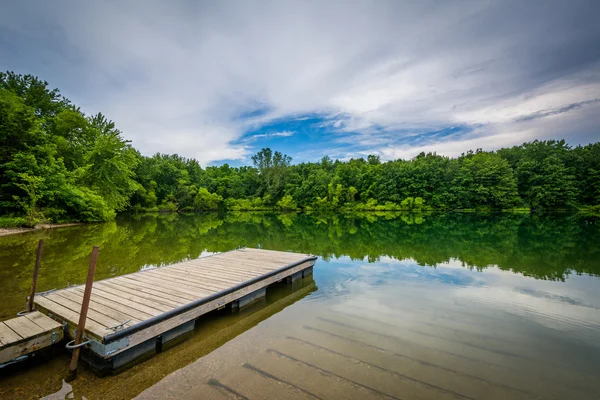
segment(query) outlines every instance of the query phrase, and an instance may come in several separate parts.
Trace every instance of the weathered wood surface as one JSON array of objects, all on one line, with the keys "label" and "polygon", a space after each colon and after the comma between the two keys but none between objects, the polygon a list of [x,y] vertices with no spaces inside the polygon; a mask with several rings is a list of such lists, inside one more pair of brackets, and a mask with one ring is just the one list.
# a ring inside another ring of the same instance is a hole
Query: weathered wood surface
[{"label": "weathered wood surface", "polygon": [[[212,255],[171,265],[94,282],[84,336],[101,342],[114,331],[111,327],[122,324],[125,329],[180,307],[214,295],[294,263],[299,265],[273,276],[220,297],[191,310],[137,332],[129,337],[131,347],[146,340],[228,303],[311,266],[314,262],[312,255],[257,249],[241,249]],[[71,336],[78,321],[83,292],[83,285],[55,291],[35,298],[36,308],[66,322],[69,326],[68,330]]]},{"label": "weathered wood surface", "polygon": [[0,322],[0,364],[4,364],[21,356],[28,354],[57,342],[63,338],[63,328],[61,324],[46,316],[37,311],[33,311],[13,319]]}]

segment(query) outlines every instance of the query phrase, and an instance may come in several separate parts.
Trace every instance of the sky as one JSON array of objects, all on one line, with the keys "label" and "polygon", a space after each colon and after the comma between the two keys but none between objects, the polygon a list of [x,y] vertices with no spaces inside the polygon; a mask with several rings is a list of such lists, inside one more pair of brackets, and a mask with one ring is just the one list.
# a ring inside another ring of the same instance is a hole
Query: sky
[{"label": "sky", "polygon": [[203,165],[250,165],[250,156],[265,146],[291,155],[294,162],[316,161],[325,155],[342,160],[376,154],[384,160],[399,158],[409,159],[424,151],[455,157],[470,149],[492,150],[533,140],[562,139],[573,145],[600,141],[600,2],[596,0],[462,1],[288,1],[93,1],[33,1],[5,2],[0,13],[0,69],[33,74],[49,82],[87,114],[104,113],[143,154],[174,153],[197,160]]}]

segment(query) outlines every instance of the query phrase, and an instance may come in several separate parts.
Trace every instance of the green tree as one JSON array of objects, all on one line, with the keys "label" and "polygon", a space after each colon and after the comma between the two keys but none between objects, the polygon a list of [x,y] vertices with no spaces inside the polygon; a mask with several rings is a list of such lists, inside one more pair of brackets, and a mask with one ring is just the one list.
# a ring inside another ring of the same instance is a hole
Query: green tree
[{"label": "green tree", "polygon": [[288,156],[277,151],[273,152],[270,148],[264,148],[252,157],[253,164],[258,170],[260,178],[262,182],[261,195],[269,194],[271,199],[277,199],[281,197],[285,186],[288,169],[292,159]]},{"label": "green tree", "polygon": [[482,207],[494,209],[504,209],[514,207],[519,204],[519,196],[516,178],[508,162],[497,154],[482,152],[467,154],[459,159],[460,166],[453,184],[458,201],[462,208],[473,208]]},{"label": "green tree", "polygon": [[297,209],[297,205],[291,195],[286,195],[282,197],[282,199],[277,202],[277,208],[281,210],[288,211],[295,210]]},{"label": "green tree", "polygon": [[507,160],[515,172],[518,182],[519,193],[524,202],[534,208],[547,209],[558,209],[575,207],[579,196],[576,183],[574,159],[571,155],[573,151],[564,140],[558,141],[553,140],[547,141],[540,141],[536,140],[508,149],[502,149],[498,151],[499,155]]},{"label": "green tree", "polygon": [[524,195],[527,202],[535,209],[561,209],[574,207],[577,195],[575,184],[575,178],[561,161],[558,156],[552,155],[540,161],[532,160],[524,160],[519,163],[517,168],[517,172],[525,188]]},{"label": "green tree", "polygon": [[39,211],[37,207],[38,202],[42,197],[40,190],[41,186],[44,182],[44,178],[30,175],[27,173],[18,173],[19,181],[16,186],[21,189],[27,194],[23,197],[15,196],[14,198],[21,206],[25,211],[28,225],[33,226],[44,216]]},{"label": "green tree", "polygon": [[33,109],[36,116],[42,119],[49,125],[51,125],[51,118],[64,109],[70,104],[69,100],[63,97],[60,93],[58,89],[48,89],[48,82],[43,81],[32,75],[20,75],[9,71],[7,72],[0,72],[0,88],[10,91],[23,100],[24,104]]},{"label": "green tree", "polygon": [[81,179],[87,186],[95,191],[104,198],[108,206],[117,211],[124,210],[129,203],[129,199],[135,192],[138,187],[137,183],[134,179],[134,169],[138,162],[138,158],[135,151],[117,135],[101,135],[96,141],[86,157]]},{"label": "green tree", "polygon": [[402,209],[407,210],[422,210],[424,206],[425,202],[421,197],[415,197],[417,198],[410,197],[406,197],[401,203]]},{"label": "green tree", "polygon": [[207,189],[202,187],[198,191],[194,199],[194,209],[203,211],[216,210],[218,209],[219,205],[222,201],[223,197],[215,193],[210,193]]}]

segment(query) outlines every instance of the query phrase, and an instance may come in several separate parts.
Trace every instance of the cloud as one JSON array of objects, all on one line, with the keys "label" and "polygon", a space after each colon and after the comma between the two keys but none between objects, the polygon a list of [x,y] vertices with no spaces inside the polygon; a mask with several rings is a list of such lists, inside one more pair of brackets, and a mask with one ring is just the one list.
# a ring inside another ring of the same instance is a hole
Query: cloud
[{"label": "cloud", "polygon": [[[533,138],[550,138],[559,134],[547,121],[567,129],[559,133],[574,144],[599,139],[597,120],[600,88],[600,26],[596,20],[600,7],[596,1],[577,1],[577,5],[558,0],[543,3],[507,1],[467,2],[420,2],[370,1],[286,2],[268,1],[246,2],[162,2],[158,1],[51,3],[42,1],[12,2],[4,6],[0,18],[0,68],[42,76],[89,113],[101,111],[114,120],[129,140],[145,154],[169,151],[196,158],[204,164],[226,159],[242,159],[269,137],[261,128],[276,121],[289,120],[312,123],[310,116],[317,115],[329,122],[323,134],[340,138],[340,156],[369,150],[389,156],[411,154],[420,149],[464,151],[469,144],[489,149],[514,144]],[[429,135],[457,125],[471,128],[443,138]],[[239,139],[256,136],[254,144]],[[289,139],[300,140],[301,134]]]},{"label": "cloud", "polygon": [[600,102],[600,99],[593,99],[591,100],[587,100],[581,101],[574,103],[565,105],[558,108],[545,110],[537,111],[525,116],[519,117],[516,122],[526,121],[560,114],[569,112],[569,111]]},{"label": "cloud", "polygon": [[282,131],[280,132],[269,133],[261,134],[256,134],[250,137],[253,139],[255,139],[265,137],[289,137],[294,135],[296,133],[293,131]]}]

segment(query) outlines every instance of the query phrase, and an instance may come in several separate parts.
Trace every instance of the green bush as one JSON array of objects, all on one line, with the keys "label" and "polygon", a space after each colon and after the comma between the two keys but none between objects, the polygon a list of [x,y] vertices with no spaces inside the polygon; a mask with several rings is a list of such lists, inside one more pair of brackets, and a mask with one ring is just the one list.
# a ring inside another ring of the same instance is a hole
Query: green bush
[{"label": "green bush", "polygon": [[378,204],[377,200],[373,199],[368,199],[366,203],[360,203],[356,204],[348,210],[363,211],[400,211],[402,208],[397,204],[389,201],[382,204]]},{"label": "green bush", "polygon": [[401,203],[401,208],[404,210],[422,210],[424,207],[425,201],[420,197],[406,197]]},{"label": "green bush", "polygon": [[53,207],[49,207],[51,208],[46,208],[44,209],[44,213],[48,220],[54,223],[57,223],[66,221],[70,220],[66,214],[66,210]]},{"label": "green bush", "polygon": [[194,205],[193,209],[203,211],[213,211],[218,209],[219,205],[223,200],[222,196],[215,193],[210,193],[207,189],[202,187],[198,191],[194,199]]},{"label": "green bush", "polygon": [[256,197],[251,199],[227,199],[225,203],[225,209],[233,211],[265,211],[274,209],[273,207],[266,204],[264,200],[259,197]]},{"label": "green bush", "polygon": [[297,210],[298,208],[296,203],[291,195],[286,195],[278,202],[277,203],[277,207],[279,210],[288,211]]},{"label": "green bush", "polygon": [[161,212],[177,212],[178,210],[178,205],[173,202],[167,201],[163,201],[158,207],[158,211]]},{"label": "green bush", "polygon": [[26,218],[22,217],[18,217],[6,216],[4,217],[0,217],[0,228],[25,227],[28,227]]},{"label": "green bush", "polygon": [[251,201],[247,199],[235,199],[231,198],[226,200],[225,204],[226,210],[239,211],[247,210],[251,209]]},{"label": "green bush", "polygon": [[67,184],[57,195],[58,201],[70,219],[85,222],[93,222],[108,221],[114,219],[116,215],[115,211],[107,205],[103,198],[88,188],[76,187]]}]

